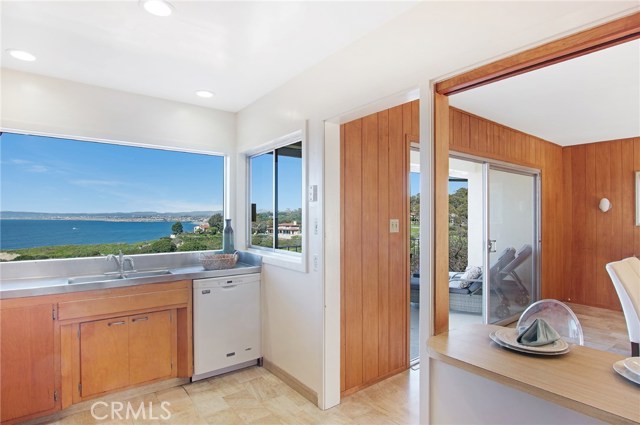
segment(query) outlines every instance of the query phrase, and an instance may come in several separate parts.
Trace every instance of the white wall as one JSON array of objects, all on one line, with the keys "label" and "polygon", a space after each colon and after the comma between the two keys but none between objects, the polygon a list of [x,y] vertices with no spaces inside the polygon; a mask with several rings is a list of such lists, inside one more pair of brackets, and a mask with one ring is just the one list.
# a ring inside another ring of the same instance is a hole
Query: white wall
[{"label": "white wall", "polygon": [[134,94],[2,68],[0,79],[2,97],[1,104],[0,126],[5,130],[18,130],[62,136],[76,137],[134,144],[230,154],[235,150],[235,114],[187,104]]},{"label": "white wall", "polygon": [[[411,91],[433,79],[469,68],[566,33],[638,6],[633,2],[422,2],[407,12],[298,76],[238,113],[238,152],[246,151],[298,129],[308,119],[309,185],[319,184],[320,203],[315,211],[309,211],[309,221],[317,220],[326,231],[340,234],[339,226],[324,220],[322,199],[340,199],[334,187],[323,187],[323,174],[334,172],[335,158],[324,158],[324,121],[338,117],[356,118],[359,110],[382,99]],[[301,355],[288,355],[285,348],[266,352],[268,359],[318,393],[321,406],[330,407],[339,396],[339,388],[333,379],[323,379],[322,364],[333,365],[324,372],[332,377],[339,372],[339,346],[333,337],[339,329],[326,330],[323,325],[338,326],[340,321],[322,320],[325,311],[337,314],[339,306],[324,303],[339,303],[339,294],[323,295],[322,272],[295,272],[266,264],[263,291],[271,304],[269,308],[280,313],[266,316],[265,343],[273,347],[290,347]],[[324,264],[322,230],[318,236],[310,235],[307,255],[319,255],[320,269],[339,268],[339,264]],[[246,215],[245,170],[238,166],[237,219]],[[421,372],[421,387],[428,385],[428,373]],[[421,317],[421,327],[428,327],[427,317]],[[424,269],[425,285],[429,285],[428,272]],[[422,149],[429,149],[429,145],[423,139]],[[421,409],[428,409],[427,403],[422,402]],[[421,234],[431,234],[425,227]],[[324,162],[333,165],[325,170]],[[325,282],[336,292],[335,285]],[[428,226],[428,220],[422,220],[423,226]]]}]

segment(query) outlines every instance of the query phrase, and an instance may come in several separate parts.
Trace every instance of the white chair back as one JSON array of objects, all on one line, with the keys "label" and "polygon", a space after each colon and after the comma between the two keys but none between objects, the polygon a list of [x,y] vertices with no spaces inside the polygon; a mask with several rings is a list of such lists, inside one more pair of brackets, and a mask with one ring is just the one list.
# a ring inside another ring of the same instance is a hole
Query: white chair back
[{"label": "white chair back", "polygon": [[630,257],[625,259],[607,264],[606,269],[610,276],[621,303],[626,322],[631,343],[639,344],[640,340],[640,260],[636,257]]}]

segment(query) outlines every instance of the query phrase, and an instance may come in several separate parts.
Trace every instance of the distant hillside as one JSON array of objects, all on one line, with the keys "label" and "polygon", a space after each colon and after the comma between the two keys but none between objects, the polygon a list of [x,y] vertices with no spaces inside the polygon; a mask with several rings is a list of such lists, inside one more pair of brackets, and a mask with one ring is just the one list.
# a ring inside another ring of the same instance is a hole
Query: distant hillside
[{"label": "distant hillside", "polygon": [[81,218],[85,219],[90,218],[106,218],[104,217],[119,219],[163,218],[168,220],[186,217],[200,217],[207,218],[216,213],[222,213],[222,211],[200,211],[178,212],[162,212],[164,213],[150,211],[138,212],[116,212],[94,213],[52,213],[34,212],[12,211],[0,211],[0,219],[32,219],[36,220],[59,219],[64,218],[66,219]]}]

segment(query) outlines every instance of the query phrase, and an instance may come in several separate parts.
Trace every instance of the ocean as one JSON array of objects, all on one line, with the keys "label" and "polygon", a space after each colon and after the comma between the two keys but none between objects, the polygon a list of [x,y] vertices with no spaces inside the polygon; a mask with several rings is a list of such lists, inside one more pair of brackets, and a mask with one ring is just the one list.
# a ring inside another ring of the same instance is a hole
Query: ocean
[{"label": "ocean", "polygon": [[[171,227],[176,222],[119,222],[75,220],[0,220],[0,250],[7,250],[45,246],[72,245],[107,243],[130,243],[157,239],[171,234]],[[192,232],[197,223],[183,222],[183,228],[185,232]]]}]

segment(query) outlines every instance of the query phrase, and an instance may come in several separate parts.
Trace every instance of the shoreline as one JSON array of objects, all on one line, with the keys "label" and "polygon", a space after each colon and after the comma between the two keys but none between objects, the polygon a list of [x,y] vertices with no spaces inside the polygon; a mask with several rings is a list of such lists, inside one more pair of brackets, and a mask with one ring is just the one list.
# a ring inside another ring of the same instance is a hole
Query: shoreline
[{"label": "shoreline", "polygon": [[0,252],[0,261],[11,261],[18,257],[20,255],[6,252]]},{"label": "shoreline", "polygon": [[57,217],[55,218],[0,218],[0,220],[14,221],[18,220],[31,221],[86,221],[109,222],[163,222],[170,223],[179,221],[185,223],[194,223],[198,224],[207,222],[208,218],[185,217],[173,219],[159,218],[131,218],[89,217]]}]

